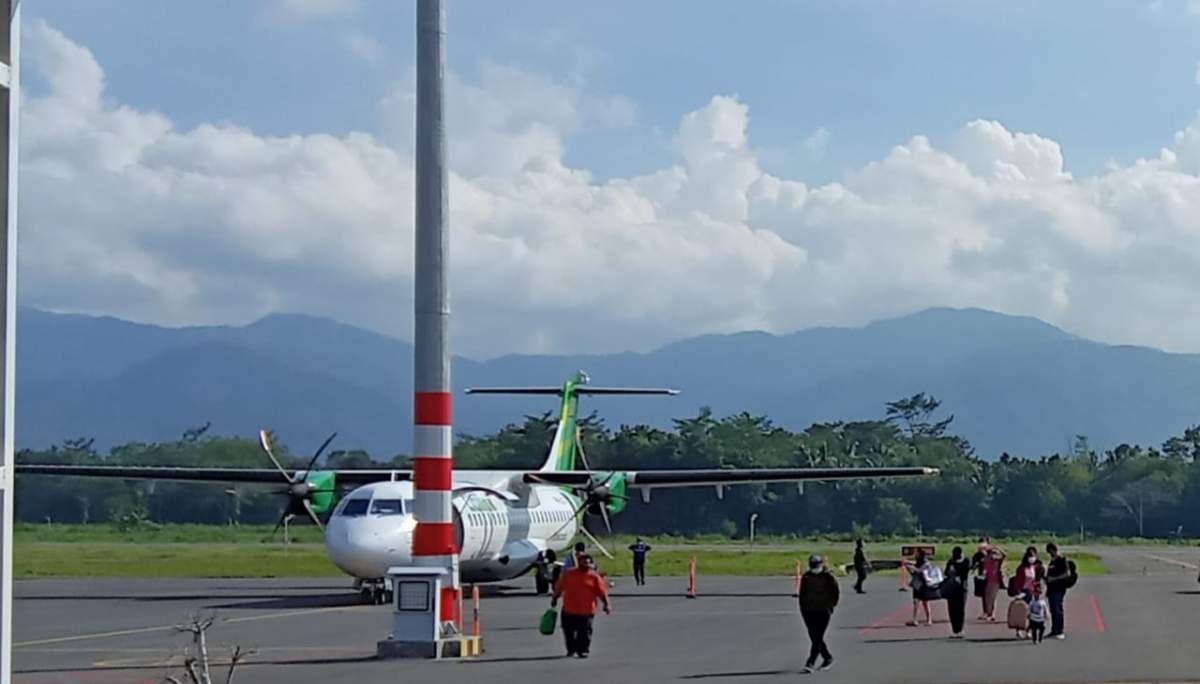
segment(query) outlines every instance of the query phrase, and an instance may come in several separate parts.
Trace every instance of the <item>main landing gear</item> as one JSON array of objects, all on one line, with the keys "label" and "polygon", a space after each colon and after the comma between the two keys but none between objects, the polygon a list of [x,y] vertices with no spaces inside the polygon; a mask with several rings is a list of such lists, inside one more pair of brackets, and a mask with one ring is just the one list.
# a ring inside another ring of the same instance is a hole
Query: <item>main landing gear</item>
[{"label": "main landing gear", "polygon": [[356,579],[354,584],[355,590],[359,592],[361,602],[368,605],[379,605],[390,604],[393,598],[393,594],[383,579],[368,580],[362,579]]}]

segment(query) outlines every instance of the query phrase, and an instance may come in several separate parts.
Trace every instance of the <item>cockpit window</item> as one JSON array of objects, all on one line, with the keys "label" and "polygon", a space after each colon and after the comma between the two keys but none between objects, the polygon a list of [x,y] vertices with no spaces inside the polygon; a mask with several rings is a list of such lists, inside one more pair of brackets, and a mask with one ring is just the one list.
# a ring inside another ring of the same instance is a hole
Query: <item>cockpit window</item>
[{"label": "cockpit window", "polygon": [[370,512],[375,515],[399,515],[405,513],[401,499],[375,499],[371,504]]},{"label": "cockpit window", "polygon": [[349,517],[353,517],[362,516],[366,514],[370,500],[366,498],[357,498],[353,499],[349,499],[342,510],[341,515]]}]

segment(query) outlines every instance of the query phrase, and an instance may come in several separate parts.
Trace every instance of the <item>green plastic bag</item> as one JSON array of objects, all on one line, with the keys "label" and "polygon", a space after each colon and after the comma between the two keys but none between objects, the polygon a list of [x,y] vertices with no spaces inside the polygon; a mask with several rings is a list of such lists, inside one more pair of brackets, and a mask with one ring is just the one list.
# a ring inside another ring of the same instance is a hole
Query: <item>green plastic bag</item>
[{"label": "green plastic bag", "polygon": [[557,610],[552,608],[545,611],[542,615],[540,620],[539,629],[540,633],[544,635],[553,635],[555,631],[558,614]]}]

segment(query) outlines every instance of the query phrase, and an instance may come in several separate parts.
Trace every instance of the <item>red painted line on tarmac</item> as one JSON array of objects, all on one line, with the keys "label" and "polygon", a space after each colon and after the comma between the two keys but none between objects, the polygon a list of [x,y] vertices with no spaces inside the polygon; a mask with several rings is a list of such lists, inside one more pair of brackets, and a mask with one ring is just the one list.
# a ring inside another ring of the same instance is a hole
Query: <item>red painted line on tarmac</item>
[{"label": "red painted line on tarmac", "polygon": [[1098,600],[1094,594],[1089,595],[1089,600],[1092,610],[1097,630],[1100,632],[1106,632],[1106,627]]},{"label": "red painted line on tarmac", "polygon": [[863,628],[858,632],[859,636],[864,636],[873,630],[879,629],[888,623],[896,619],[903,619],[906,612],[911,611],[911,605],[905,605],[885,616],[873,623]]}]

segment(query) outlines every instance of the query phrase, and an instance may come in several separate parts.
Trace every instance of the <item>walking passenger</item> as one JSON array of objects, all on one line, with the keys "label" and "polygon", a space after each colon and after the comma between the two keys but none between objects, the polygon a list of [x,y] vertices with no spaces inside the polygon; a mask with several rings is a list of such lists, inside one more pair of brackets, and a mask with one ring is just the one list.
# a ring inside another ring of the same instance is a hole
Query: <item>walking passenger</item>
[{"label": "walking passenger", "polygon": [[997,546],[989,546],[983,565],[984,576],[986,581],[982,603],[983,613],[979,619],[991,622],[996,622],[995,610],[997,597],[1004,581],[1003,564],[1006,558],[1006,554],[1003,549]]},{"label": "walking passenger", "polygon": [[1028,546],[1009,584],[1008,593],[1011,597],[1022,596],[1027,603],[1031,601],[1034,584],[1042,581],[1045,576],[1045,567],[1039,559],[1036,547]]},{"label": "walking passenger", "polygon": [[1059,553],[1057,545],[1053,543],[1048,543],[1045,548],[1051,559],[1046,574],[1047,597],[1052,621],[1051,629],[1048,636],[1060,640],[1065,639],[1065,613],[1064,609],[1065,597],[1068,589],[1074,586],[1078,579],[1077,569],[1074,562]]},{"label": "walking passenger", "polygon": [[1045,622],[1050,609],[1046,599],[1043,595],[1040,581],[1034,584],[1032,590],[1032,597],[1029,607],[1028,621],[1030,638],[1034,644],[1042,643],[1045,631]]},{"label": "walking passenger", "polygon": [[929,606],[929,600],[937,597],[936,591],[942,579],[937,567],[929,561],[926,551],[922,548],[917,548],[910,576],[910,585],[912,589],[913,605],[913,611],[912,620],[906,624],[910,626],[917,626],[918,605],[923,609],[925,616],[925,624],[930,627],[933,623]]},{"label": "walking passenger", "polygon": [[577,559],[577,565],[563,573],[555,587],[550,607],[556,607],[559,597],[563,597],[563,607],[561,615],[561,625],[565,640],[568,657],[574,655],[580,658],[587,658],[589,654],[593,627],[592,623],[596,610],[596,602],[601,601],[606,615],[611,612],[607,590],[604,580],[596,571],[592,557],[586,554]]},{"label": "walking passenger", "polygon": [[646,554],[653,548],[639,537],[629,548],[633,555],[633,572],[636,584],[640,586],[645,584],[645,570]]},{"label": "walking passenger", "polygon": [[862,539],[857,539],[855,551],[853,559],[853,566],[858,580],[854,586],[856,593],[861,594],[865,593],[863,584],[870,570],[870,564],[865,554]]},{"label": "walking passenger", "polygon": [[813,554],[809,560],[809,568],[802,578],[799,594],[799,608],[811,642],[809,655],[804,668],[805,673],[811,673],[816,663],[818,656],[822,658],[821,671],[829,670],[833,664],[833,658],[824,640],[825,634],[840,596],[840,590],[837,580],[828,569],[822,556]]},{"label": "walking passenger", "polygon": [[952,557],[946,562],[944,585],[941,594],[946,600],[952,631],[951,637],[956,639],[963,638],[963,633],[967,595],[967,583],[969,579],[971,563],[963,555],[963,549],[959,546],[955,546],[952,551]]}]

